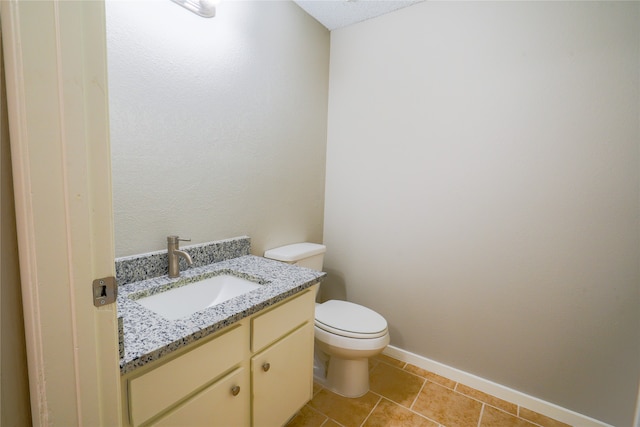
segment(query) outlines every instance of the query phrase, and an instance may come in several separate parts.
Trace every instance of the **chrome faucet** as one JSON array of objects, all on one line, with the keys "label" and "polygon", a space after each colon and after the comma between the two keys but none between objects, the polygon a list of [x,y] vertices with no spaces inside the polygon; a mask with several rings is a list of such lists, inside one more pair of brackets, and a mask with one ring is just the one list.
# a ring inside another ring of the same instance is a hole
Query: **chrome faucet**
[{"label": "chrome faucet", "polygon": [[175,278],[180,276],[179,261],[179,257],[183,257],[186,261],[190,267],[193,263],[191,256],[186,252],[182,250],[179,250],[179,241],[192,241],[189,239],[181,239],[177,236],[173,235],[167,237],[168,258],[169,266],[169,270],[168,277]]}]

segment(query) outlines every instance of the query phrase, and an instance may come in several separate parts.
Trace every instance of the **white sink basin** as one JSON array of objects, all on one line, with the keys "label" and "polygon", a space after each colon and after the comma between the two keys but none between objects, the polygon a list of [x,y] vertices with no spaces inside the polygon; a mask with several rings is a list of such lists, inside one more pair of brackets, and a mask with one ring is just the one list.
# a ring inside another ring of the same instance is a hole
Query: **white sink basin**
[{"label": "white sink basin", "polygon": [[254,282],[228,274],[215,276],[191,283],[156,294],[138,299],[135,301],[167,319],[174,320],[189,316],[192,314],[254,290],[261,286]]}]

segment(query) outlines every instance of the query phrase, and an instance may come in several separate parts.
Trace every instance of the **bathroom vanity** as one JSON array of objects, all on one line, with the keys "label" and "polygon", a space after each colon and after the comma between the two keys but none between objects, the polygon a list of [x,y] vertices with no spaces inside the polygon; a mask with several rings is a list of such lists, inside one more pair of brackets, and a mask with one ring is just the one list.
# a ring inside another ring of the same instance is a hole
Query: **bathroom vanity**
[{"label": "bathroom vanity", "polygon": [[[312,398],[315,291],[325,274],[249,255],[243,255],[184,271],[180,279],[159,277],[121,285],[118,300],[118,309],[123,318],[123,352],[121,361],[123,406],[123,426],[281,426]],[[180,319],[168,320],[135,302],[140,296],[181,286],[200,277],[230,272],[260,282],[260,288]]]}]

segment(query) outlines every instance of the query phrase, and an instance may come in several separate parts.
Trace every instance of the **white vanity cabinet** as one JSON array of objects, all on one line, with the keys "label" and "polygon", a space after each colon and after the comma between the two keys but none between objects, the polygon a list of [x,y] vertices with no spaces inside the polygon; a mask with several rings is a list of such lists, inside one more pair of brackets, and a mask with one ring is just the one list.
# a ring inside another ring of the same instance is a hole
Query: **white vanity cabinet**
[{"label": "white vanity cabinet", "polygon": [[122,377],[124,418],[123,425],[133,427],[159,426],[200,427],[209,426],[232,427],[277,427],[283,425],[312,397],[313,377],[313,326],[315,293],[313,287],[282,302],[246,318],[214,335],[187,346],[163,358],[149,363]]}]

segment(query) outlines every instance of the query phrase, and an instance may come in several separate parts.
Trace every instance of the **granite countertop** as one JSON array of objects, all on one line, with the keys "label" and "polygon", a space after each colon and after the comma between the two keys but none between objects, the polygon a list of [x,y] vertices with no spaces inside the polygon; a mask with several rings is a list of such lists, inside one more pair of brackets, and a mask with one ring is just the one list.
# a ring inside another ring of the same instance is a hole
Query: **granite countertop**
[{"label": "granite countertop", "polygon": [[[294,266],[252,255],[245,255],[230,259],[184,270],[179,278],[170,279],[166,275],[126,284],[119,286],[117,300],[118,316],[122,318],[124,353],[120,361],[121,374],[128,373],[179,348],[215,332],[299,292],[323,280],[326,273]],[[203,275],[207,276],[229,273],[258,282],[262,285],[257,289],[184,318],[172,321],[166,319],[137,303],[131,296],[139,297],[141,293],[150,295],[182,284],[189,281],[195,281]]]}]

